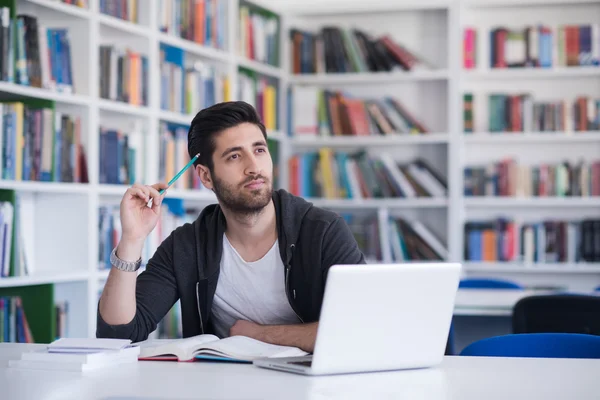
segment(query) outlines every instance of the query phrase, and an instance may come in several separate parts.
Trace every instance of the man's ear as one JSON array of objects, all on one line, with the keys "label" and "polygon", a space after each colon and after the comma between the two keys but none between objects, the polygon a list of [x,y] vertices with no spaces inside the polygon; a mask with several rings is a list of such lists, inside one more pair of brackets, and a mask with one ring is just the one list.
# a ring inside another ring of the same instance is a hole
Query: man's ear
[{"label": "man's ear", "polygon": [[199,164],[196,167],[196,172],[200,179],[203,185],[207,188],[211,190],[213,189],[213,183],[210,171],[209,170],[206,166]]}]

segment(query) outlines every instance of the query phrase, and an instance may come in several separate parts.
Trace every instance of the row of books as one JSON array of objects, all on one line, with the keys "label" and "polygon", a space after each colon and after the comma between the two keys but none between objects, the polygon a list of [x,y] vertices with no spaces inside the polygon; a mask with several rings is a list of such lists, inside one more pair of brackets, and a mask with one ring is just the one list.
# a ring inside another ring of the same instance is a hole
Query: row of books
[{"label": "row of books", "polygon": [[102,127],[99,130],[99,184],[118,184],[131,185],[138,182],[144,182],[144,151],[143,134],[139,125],[135,123],[131,130],[126,131]]},{"label": "row of books", "polygon": [[123,102],[135,105],[148,106],[148,98],[149,68],[147,56],[139,52],[116,45],[99,45],[100,78],[99,81],[99,93],[101,98],[109,100]]},{"label": "row of books", "polygon": [[135,23],[139,23],[139,14],[140,10],[139,7],[140,5],[138,0],[99,0],[99,11],[103,14],[109,15],[120,19]]},{"label": "row of books", "polygon": [[388,135],[397,133],[406,134],[417,134],[428,133],[429,129],[420,121],[399,100],[392,97],[377,98],[358,98],[339,91],[335,91],[309,86],[295,86],[290,89],[288,97],[291,111],[289,121],[289,129],[294,135],[329,136],[340,136],[351,135],[355,136]]},{"label": "row of books", "polygon": [[[578,96],[570,102],[564,99],[547,101],[534,99],[533,95],[529,93],[517,94],[507,94],[493,93],[488,95],[488,115],[489,132],[542,132],[561,131],[565,132],[588,131],[595,131],[600,130],[600,98],[592,98],[588,96]],[[466,93],[464,97],[464,122],[465,132],[473,132],[475,123],[473,105],[474,98],[472,93]]]},{"label": "row of books", "polygon": [[201,61],[186,61],[186,54],[182,49],[164,44],[160,45],[160,68],[161,94],[160,99],[161,109],[189,115],[193,115],[202,109],[217,103],[229,100],[230,96],[230,81],[227,75],[212,65]]},{"label": "row of books", "polygon": [[59,1],[65,4],[73,5],[82,8],[89,9],[89,0],[56,0],[54,1]]},{"label": "row of books", "polygon": [[274,13],[248,2],[242,1],[239,6],[238,55],[263,63],[275,66],[279,66],[279,34],[280,24],[279,19]]},{"label": "row of books", "polygon": [[402,44],[395,41],[388,35],[376,37],[362,30],[353,28],[351,29],[329,25],[322,28],[317,32],[312,32],[298,28],[290,28],[290,46],[292,73],[296,74],[331,73],[348,73],[375,72],[401,70],[407,71],[426,68],[432,70],[432,66]]},{"label": "row of books", "polygon": [[7,82],[69,93],[75,92],[72,67],[72,51],[70,43],[70,33],[68,29],[56,27],[51,28],[39,22],[36,16],[18,13],[14,19],[9,18],[11,11],[9,7],[0,7],[0,79]]},{"label": "row of books", "polygon": [[420,221],[416,220],[409,220],[398,217],[393,217],[388,220],[388,229],[392,254],[393,262],[417,261],[421,260],[434,261],[448,260],[448,251],[446,247],[436,235]]},{"label": "row of books", "polygon": [[419,159],[409,162],[399,162],[394,160],[390,152],[382,152],[376,155],[371,155],[363,151],[351,154],[344,152],[336,152],[328,148],[322,148],[318,151],[294,155],[288,160],[289,166],[290,193],[309,198],[346,199],[389,198],[445,197],[447,192],[447,181],[441,174],[433,169],[426,160]]},{"label": "row of books", "polygon": [[493,220],[479,221],[470,221],[464,224],[464,260],[490,262],[499,261],[504,262],[545,263],[557,263],[600,262],[600,219],[563,220],[557,219],[527,222],[504,218],[498,218]]},{"label": "row of books", "polygon": [[[159,138],[160,142],[159,147],[159,180],[163,182],[167,182],[179,172],[190,160],[187,144],[188,144],[188,127],[168,122],[161,122],[159,126],[160,131]],[[209,190],[204,188],[194,168],[188,168],[171,187],[175,189],[199,189]]]},{"label": "row of books", "polygon": [[377,214],[360,215],[349,213],[342,213],[341,215],[347,224],[359,248],[363,253],[367,262],[370,263],[374,263],[381,262],[383,259],[378,219]]},{"label": "row of books", "polygon": [[0,342],[25,343],[34,343],[34,338],[31,332],[28,320],[23,307],[23,303],[20,296],[2,296],[0,299]]},{"label": "row of books", "polygon": [[24,181],[67,182],[88,183],[86,155],[82,143],[81,122],[79,117],[66,114],[53,109],[54,103],[42,100],[31,99],[18,102],[0,103],[0,140],[2,147],[0,170],[2,179]]},{"label": "row of books", "polygon": [[558,197],[568,196],[575,197],[600,196],[600,161],[594,161],[573,163],[568,161],[555,164],[527,165],[520,165],[515,159],[507,159],[496,162],[491,162],[483,166],[471,166],[464,169],[464,196],[543,197],[553,196]]},{"label": "row of books", "polygon": [[223,49],[226,47],[226,40],[227,0],[197,0],[193,1],[181,0],[159,0],[159,31],[206,46],[214,48]]},{"label": "row of books", "polygon": [[[489,40],[489,57],[485,59],[485,63],[489,62],[490,68],[541,68],[587,66],[600,66],[600,54],[596,51],[600,43],[600,32],[598,24],[566,24],[553,27],[543,24],[535,26],[528,25],[521,28],[511,28],[502,26],[491,29],[488,38],[480,40]],[[484,62],[484,57],[477,54],[479,34],[476,28],[468,27],[463,30],[463,65],[465,69],[475,68],[479,62]]]},{"label": "row of books", "polygon": [[35,225],[33,218],[34,207],[31,201],[26,202],[23,194],[11,189],[0,189],[0,277],[15,277],[32,275],[34,272],[34,251],[31,240],[32,230]]},{"label": "row of books", "polygon": [[246,102],[254,106],[267,130],[272,131],[280,129],[279,106],[279,86],[276,79],[269,77],[260,75],[245,69],[240,69],[238,76],[238,99]]}]

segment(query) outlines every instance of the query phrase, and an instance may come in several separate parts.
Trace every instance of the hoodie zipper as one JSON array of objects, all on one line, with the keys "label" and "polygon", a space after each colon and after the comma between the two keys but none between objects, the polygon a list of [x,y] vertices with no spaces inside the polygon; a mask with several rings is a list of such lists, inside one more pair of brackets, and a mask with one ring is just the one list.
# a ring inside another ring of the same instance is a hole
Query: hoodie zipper
[{"label": "hoodie zipper", "polygon": [[[289,288],[289,274],[291,267],[291,261],[293,253],[293,251],[295,248],[295,244],[291,244],[290,247],[290,254],[288,257],[286,268],[285,279],[285,288],[286,294],[289,304],[299,320],[303,323],[304,323],[303,319],[300,317],[296,310],[294,306],[294,303],[290,297]],[[296,298],[295,294],[295,290],[294,293],[294,299]]]},{"label": "hoodie zipper", "polygon": [[204,334],[203,320],[202,315],[200,304],[199,295],[199,282],[197,282],[196,285],[196,295],[198,312],[200,319],[201,334]]}]

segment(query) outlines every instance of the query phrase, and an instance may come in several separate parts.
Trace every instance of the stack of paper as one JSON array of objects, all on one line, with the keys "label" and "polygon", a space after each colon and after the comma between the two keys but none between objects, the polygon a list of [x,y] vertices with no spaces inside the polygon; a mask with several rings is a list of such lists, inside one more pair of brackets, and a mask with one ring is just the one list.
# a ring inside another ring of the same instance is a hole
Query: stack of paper
[{"label": "stack of paper", "polygon": [[20,360],[9,360],[9,367],[13,368],[63,370],[70,371],[90,371],[126,363],[137,362],[140,351],[139,346],[131,345],[131,340],[113,339],[94,339],[62,338],[41,349],[22,353]]}]

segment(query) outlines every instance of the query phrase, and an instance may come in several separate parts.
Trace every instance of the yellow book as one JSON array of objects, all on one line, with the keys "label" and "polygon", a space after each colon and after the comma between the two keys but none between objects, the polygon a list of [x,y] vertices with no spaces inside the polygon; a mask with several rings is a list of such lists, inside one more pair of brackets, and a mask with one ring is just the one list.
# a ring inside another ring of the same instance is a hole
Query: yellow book
[{"label": "yellow book", "polygon": [[336,178],[333,172],[332,163],[333,157],[332,150],[327,148],[320,148],[319,151],[319,162],[321,165],[321,169],[323,178],[323,182],[324,192],[325,197],[330,199],[335,198],[339,191],[336,184]]},{"label": "yellow book", "polygon": [[276,108],[276,98],[275,87],[268,85],[265,87],[263,101],[264,101],[265,125],[268,130],[275,130],[276,128],[275,112]]},{"label": "yellow book", "polygon": [[224,101],[231,101],[231,87],[229,78],[228,76],[224,78],[223,91],[224,89],[223,97],[224,95]]},{"label": "yellow book", "polygon": [[16,117],[15,133],[16,131],[16,154],[14,155],[15,165],[15,180],[20,182],[23,178],[23,160],[24,138],[23,125],[24,103],[12,103],[15,111]]}]

